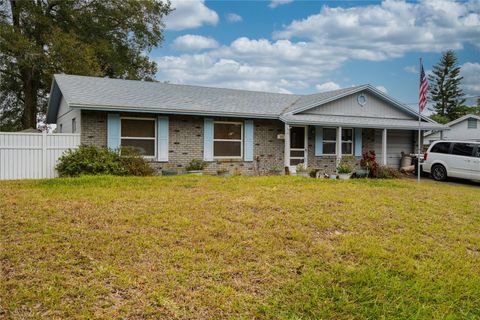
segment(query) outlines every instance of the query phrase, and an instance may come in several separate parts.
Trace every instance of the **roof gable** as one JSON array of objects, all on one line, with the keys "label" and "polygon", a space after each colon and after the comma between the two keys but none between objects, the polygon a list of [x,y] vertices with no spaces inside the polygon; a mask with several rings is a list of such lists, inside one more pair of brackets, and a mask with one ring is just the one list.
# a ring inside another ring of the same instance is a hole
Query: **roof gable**
[{"label": "roof gable", "polygon": [[[297,114],[308,114],[331,115],[353,116],[364,117],[379,118],[402,119],[409,120],[414,119],[418,120],[418,116],[414,116],[407,112],[391,106],[390,104],[378,98],[369,92],[361,91],[355,94],[351,94],[341,98],[328,102],[316,107],[303,111]],[[357,101],[359,96],[366,99],[364,104],[361,104]]]},{"label": "roof gable", "polygon": [[[303,113],[311,113],[311,112],[319,114],[323,112],[327,114],[336,114],[333,106],[335,101],[339,101],[345,98],[350,97],[352,101],[349,101],[349,105],[345,105],[341,113],[342,115],[361,116],[375,116],[375,113],[369,113],[365,107],[361,108],[357,103],[351,103],[354,99],[356,102],[356,96],[352,98],[353,95],[364,93],[367,97],[367,106],[368,104],[369,97],[374,98],[376,108],[370,108],[373,109],[380,110],[380,101],[382,101],[384,107],[394,109],[383,113],[387,116],[382,116],[382,118],[388,118],[389,115],[395,118],[404,119],[418,119],[418,113],[370,85],[364,85],[360,86],[338,90],[325,97],[315,95],[307,96],[308,97],[313,97],[308,100],[300,98],[295,104],[294,108],[290,108],[290,111],[285,113],[292,115]],[[427,117],[422,115],[421,117],[423,121],[431,123],[436,123]],[[328,106],[323,111],[322,106]]]},{"label": "roof gable", "polygon": [[446,124],[446,126],[448,126],[450,127],[460,123],[464,121],[466,121],[471,118],[475,119],[480,120],[480,116],[479,116],[472,114],[467,114]]}]

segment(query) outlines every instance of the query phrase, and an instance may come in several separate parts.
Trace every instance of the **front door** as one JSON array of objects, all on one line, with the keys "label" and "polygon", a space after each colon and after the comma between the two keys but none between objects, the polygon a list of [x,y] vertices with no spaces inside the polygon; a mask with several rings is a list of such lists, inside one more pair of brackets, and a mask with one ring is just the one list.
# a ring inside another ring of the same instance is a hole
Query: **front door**
[{"label": "front door", "polygon": [[307,166],[307,126],[295,126],[290,128],[290,167],[296,167],[299,163],[303,163]]}]

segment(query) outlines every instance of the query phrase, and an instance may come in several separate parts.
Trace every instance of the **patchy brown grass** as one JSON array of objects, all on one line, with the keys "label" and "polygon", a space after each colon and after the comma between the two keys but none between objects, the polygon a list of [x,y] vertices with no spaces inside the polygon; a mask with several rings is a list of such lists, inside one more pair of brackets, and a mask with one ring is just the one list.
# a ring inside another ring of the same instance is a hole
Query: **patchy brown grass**
[{"label": "patchy brown grass", "polygon": [[399,319],[480,318],[480,189],[476,188],[400,180],[378,181],[367,180],[333,181],[286,177],[206,177],[181,176],[144,178],[96,177],[0,183],[1,267],[0,318],[15,319],[119,318],[132,319],[213,319],[236,318],[327,319],[395,318]]}]

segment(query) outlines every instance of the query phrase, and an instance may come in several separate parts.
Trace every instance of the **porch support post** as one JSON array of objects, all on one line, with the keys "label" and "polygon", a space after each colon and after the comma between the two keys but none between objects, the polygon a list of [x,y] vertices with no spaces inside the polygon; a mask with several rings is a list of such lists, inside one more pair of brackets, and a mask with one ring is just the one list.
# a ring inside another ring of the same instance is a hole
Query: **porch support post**
[{"label": "porch support post", "polygon": [[284,167],[289,167],[290,165],[290,126],[286,123],[285,122],[284,143]]},{"label": "porch support post", "polygon": [[385,128],[383,129],[382,138],[382,165],[386,166],[387,164],[387,129]]},{"label": "porch support post", "polygon": [[336,154],[337,166],[341,160],[342,156],[342,127],[338,127],[337,129],[336,146]]}]

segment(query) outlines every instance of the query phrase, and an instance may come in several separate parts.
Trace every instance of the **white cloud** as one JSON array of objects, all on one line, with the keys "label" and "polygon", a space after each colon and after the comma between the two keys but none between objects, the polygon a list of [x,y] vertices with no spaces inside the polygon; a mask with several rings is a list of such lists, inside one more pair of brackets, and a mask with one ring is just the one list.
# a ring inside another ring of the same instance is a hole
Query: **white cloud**
[{"label": "white cloud", "polygon": [[329,81],[331,82],[326,82],[322,84],[317,84],[315,87],[318,92],[324,92],[328,91],[337,90],[341,88],[337,83],[333,82]]},{"label": "white cloud", "polygon": [[226,15],[226,17],[227,21],[233,23],[240,22],[244,19],[241,16],[235,13],[230,13]]},{"label": "white cloud", "polygon": [[269,5],[270,9],[271,7],[272,9],[277,7],[281,5],[289,4],[290,3],[294,1],[292,0],[271,0]]},{"label": "white cloud", "polygon": [[156,59],[160,71],[157,76],[159,80],[168,80],[174,83],[185,83],[257,90],[269,89],[276,92],[285,92],[304,91],[314,85],[314,81],[322,80],[324,75],[340,66],[344,59],[325,49],[311,44],[302,42],[294,43],[288,40],[280,40],[273,42],[266,39],[257,40],[241,37],[229,44],[216,49],[197,54],[185,54],[178,56],[166,56]]},{"label": "white cloud", "polygon": [[167,16],[165,20],[166,28],[170,30],[180,30],[197,28],[205,24],[216,25],[219,19],[218,14],[213,10],[209,8],[204,4],[204,0],[172,0],[172,7],[176,8],[171,14]]},{"label": "white cloud", "polygon": [[418,74],[419,74],[419,73],[418,69],[414,66],[405,66],[403,70],[409,73]]},{"label": "white cloud", "polygon": [[[461,3],[446,0],[412,3],[387,0],[379,4],[346,8],[331,8],[324,5],[319,13],[298,21],[293,22],[273,34],[276,40],[262,39],[238,38],[231,43],[200,53],[161,57],[157,59],[159,66],[158,79],[179,83],[186,83],[258,90],[267,89],[278,92],[313,92],[317,84],[321,85],[328,82],[332,72],[350,60],[382,60],[396,58],[410,52],[438,52],[453,48],[457,49],[462,47],[464,43],[480,44],[480,5],[475,6],[475,2]],[[403,69],[409,72],[417,71],[410,66]],[[465,85],[475,89],[475,82]]]},{"label": "white cloud", "polygon": [[388,93],[388,90],[383,86],[376,86],[376,90],[377,89],[382,92],[386,94]]},{"label": "white cloud", "polygon": [[418,3],[409,3],[401,1],[386,0],[380,4],[347,8],[323,6],[320,13],[312,15],[302,20],[295,20],[281,30],[274,33],[275,39],[290,39],[297,38],[306,39],[325,46],[344,50],[349,49],[348,58],[353,59],[372,60],[376,61],[400,57],[409,52],[438,52],[450,49],[462,49],[465,42],[480,46],[480,9],[469,3],[460,3],[449,0],[425,1]]},{"label": "white cloud", "polygon": [[[461,76],[463,76],[462,84],[462,88],[467,96],[480,96],[480,63],[476,63],[466,62],[461,67]],[[467,101],[476,100],[474,99],[470,99]]]},{"label": "white cloud", "polygon": [[196,35],[187,34],[176,38],[172,43],[172,47],[178,50],[186,51],[193,50],[197,50],[217,48],[219,45],[217,41],[213,38]]}]

